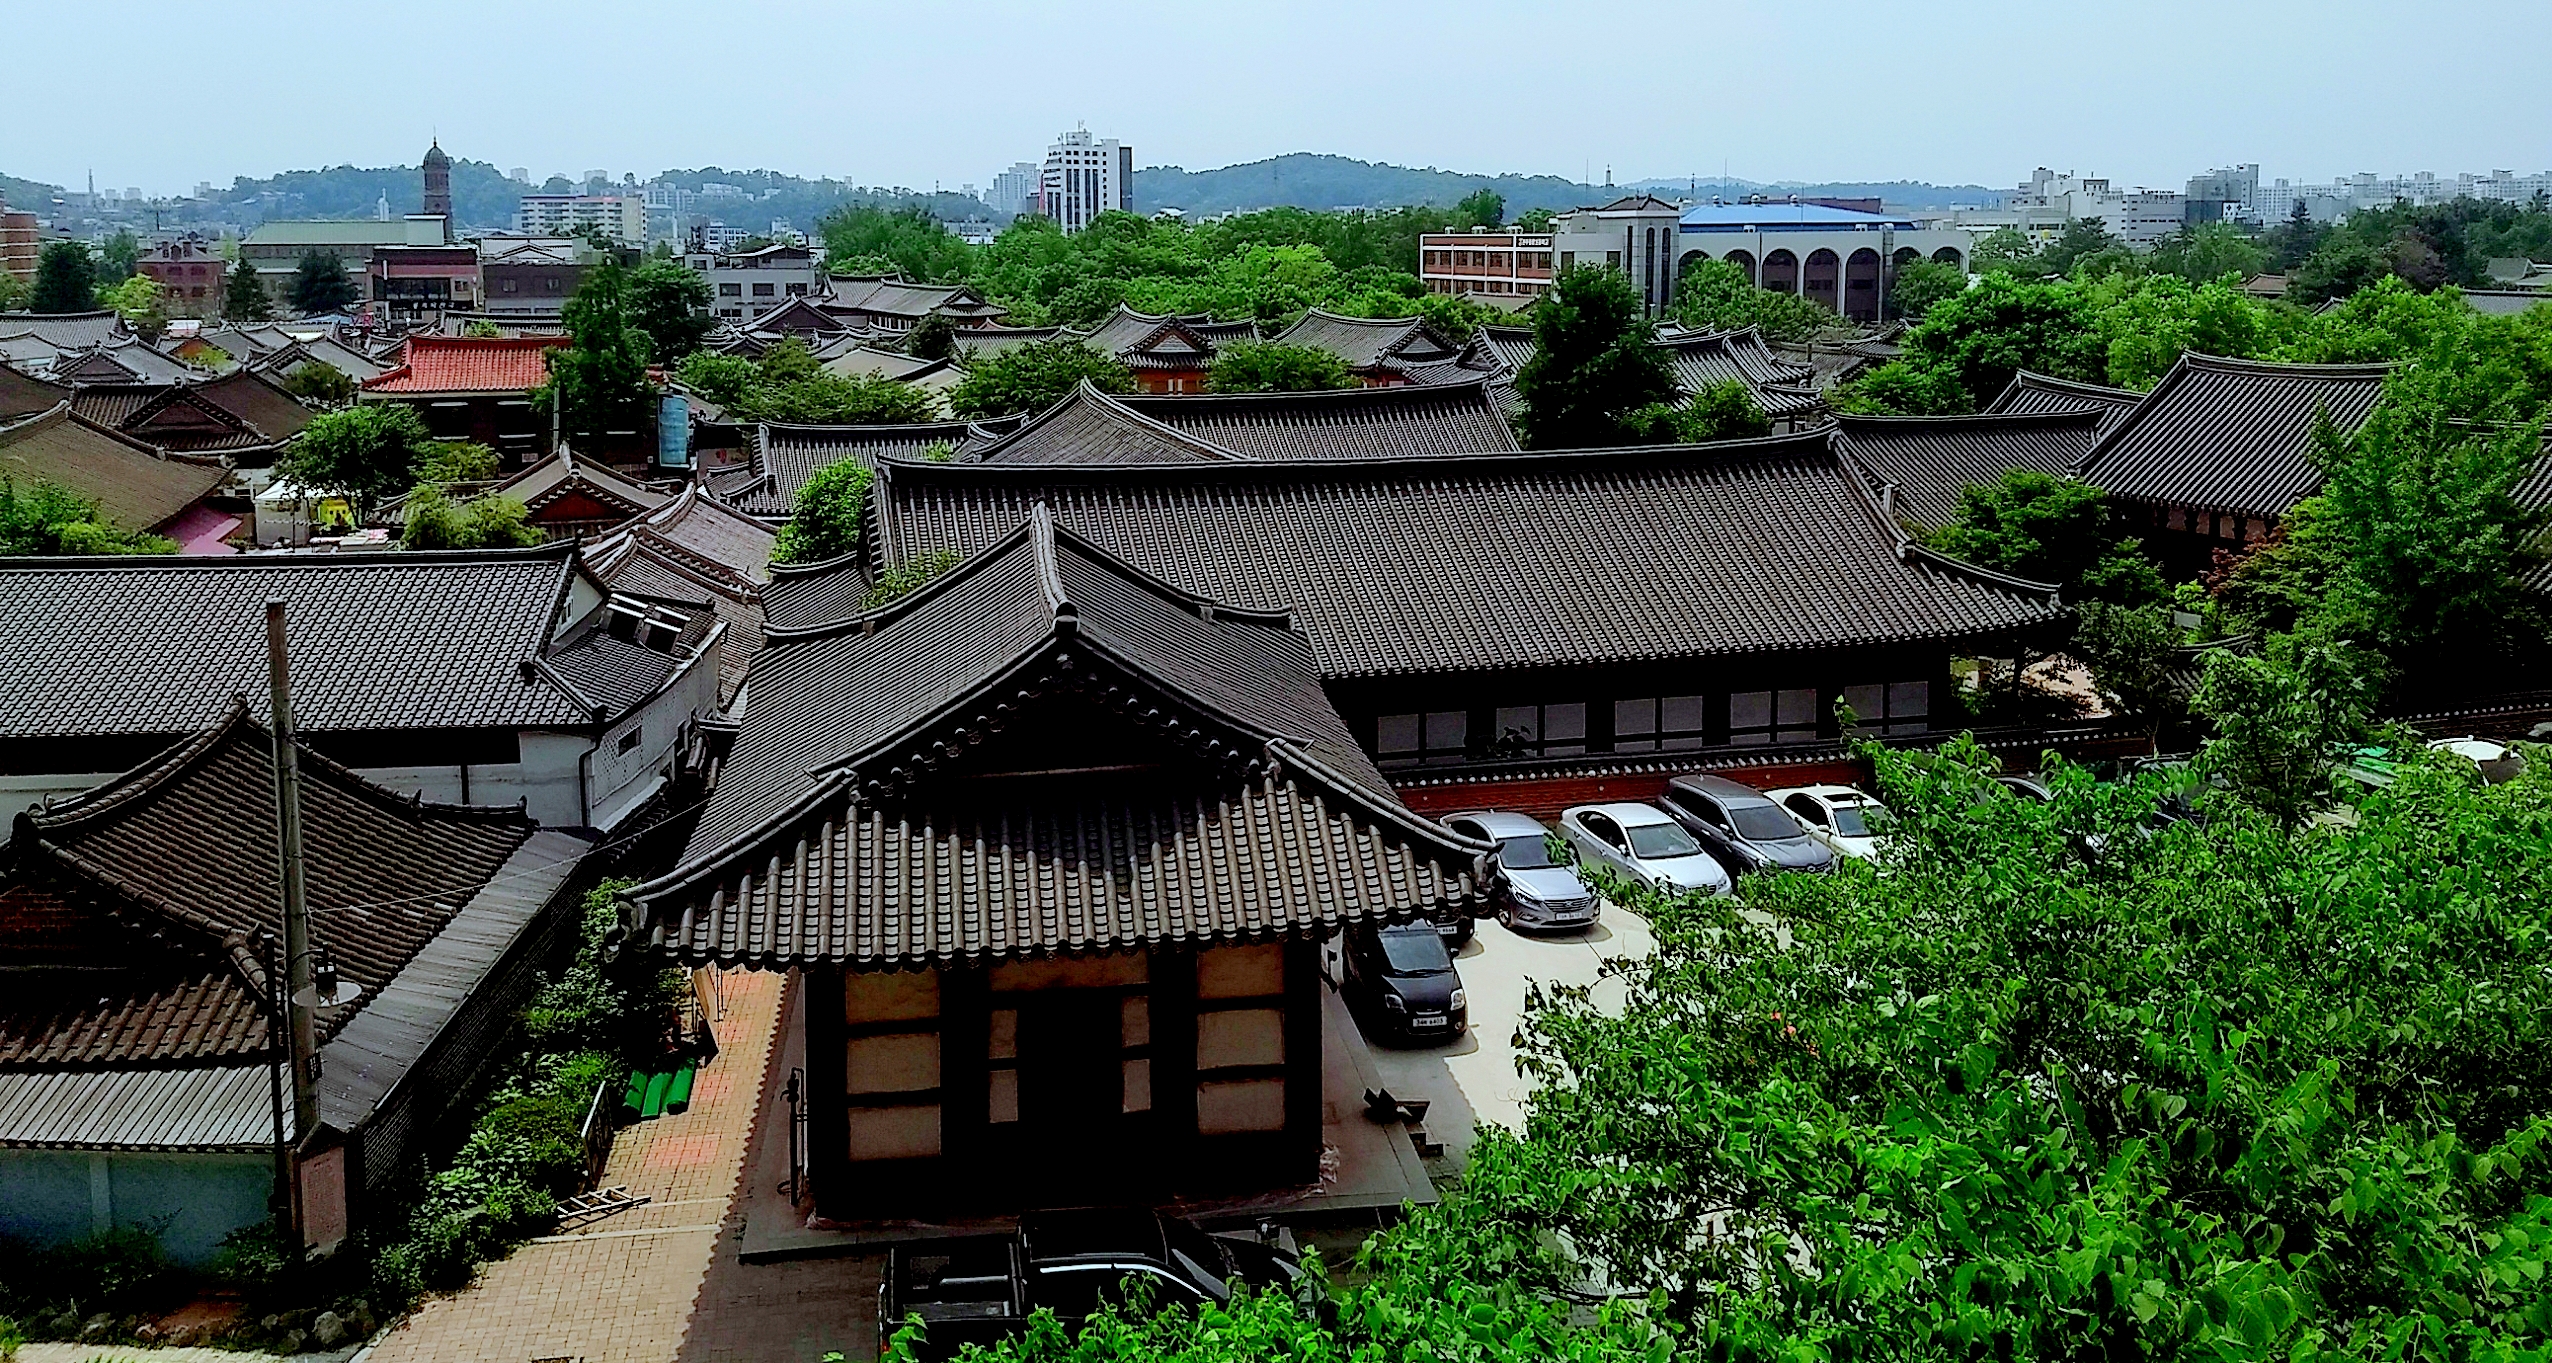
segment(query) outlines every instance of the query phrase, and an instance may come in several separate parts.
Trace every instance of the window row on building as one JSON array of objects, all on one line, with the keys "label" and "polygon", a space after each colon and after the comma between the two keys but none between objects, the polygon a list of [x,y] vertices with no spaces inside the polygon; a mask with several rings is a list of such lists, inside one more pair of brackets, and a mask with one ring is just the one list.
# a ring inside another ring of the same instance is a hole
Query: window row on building
[{"label": "window row on building", "polygon": [[1833,706],[1838,701],[1852,712],[1854,736],[1917,735],[1930,729],[1931,681],[1911,680],[1822,688],[1808,687],[1698,694],[1621,697],[1608,702],[1580,700],[1377,715],[1373,732],[1375,756],[1385,767],[1790,744],[1843,734]]}]

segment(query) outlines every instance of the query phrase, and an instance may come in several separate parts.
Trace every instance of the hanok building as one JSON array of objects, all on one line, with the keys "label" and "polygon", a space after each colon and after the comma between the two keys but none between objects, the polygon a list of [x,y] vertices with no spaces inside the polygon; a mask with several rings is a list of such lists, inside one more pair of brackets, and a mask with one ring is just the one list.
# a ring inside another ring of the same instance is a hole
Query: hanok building
[{"label": "hanok building", "polygon": [[1091,329],[1084,343],[1122,362],[1132,374],[1137,388],[1148,393],[1204,392],[1211,369],[1223,345],[1259,339],[1258,327],[1252,321],[1218,322],[1210,314],[1156,315],[1142,313],[1122,305]]},{"label": "hanok building", "polygon": [[[49,1244],[140,1228],[180,1263],[202,1263],[229,1232],[267,1221],[281,1143],[298,1187],[308,1243],[325,1248],[361,1226],[396,1226],[407,1205],[391,1196],[417,1154],[498,1048],[576,925],[575,896],[588,838],[538,828],[519,811],[422,802],[371,783],[306,744],[298,756],[311,939],[361,991],[351,1002],[318,1010],[316,1120],[297,1129],[276,1026],[279,960],[259,939],[282,926],[271,739],[236,698],[211,711],[206,729],[84,795],[18,813],[0,874],[0,965],[11,985],[0,999],[0,1234]],[[336,642],[304,635],[294,651],[304,668],[335,652]]]},{"label": "hanok building", "polygon": [[79,388],[72,409],[83,419],[170,454],[221,456],[237,467],[265,468],[317,414],[254,370],[236,369],[220,377],[169,384],[102,384]]},{"label": "hanok building", "polygon": [[1956,416],[1836,416],[1832,437],[1836,451],[1886,488],[1886,509],[1895,520],[1921,530],[1937,530],[1957,520],[1967,487],[1994,484],[2007,472],[2023,468],[2058,478],[2073,477],[2097,435],[2102,413],[2086,408],[2046,412]]},{"label": "hanok building", "polygon": [[547,446],[549,431],[532,410],[532,392],[547,381],[549,352],[569,344],[565,337],[474,338],[419,334],[406,338],[399,365],[361,383],[361,402],[398,402],[416,410],[436,439],[472,441],[495,449],[517,462],[528,462]]},{"label": "hanok building", "polygon": [[2107,430],[2086,457],[2079,475],[2137,514],[2147,526],[2146,543],[2172,567],[2189,574],[2205,568],[2216,550],[2263,539],[2296,502],[2320,489],[2324,474],[2313,458],[2314,430],[2323,417],[2344,434],[2360,427],[2381,397],[2386,365],[2296,365],[2221,358],[2185,352],[2134,410]]},{"label": "hanok building", "polygon": [[1984,410],[1987,415],[2028,414],[2089,410],[2098,416],[2097,433],[2104,435],[2145,399],[2146,394],[2134,390],[2060,379],[2023,370],[2016,373],[2010,384]]},{"label": "hanok building", "polygon": [[[892,454],[920,458],[938,449],[960,458],[996,438],[996,428],[983,423],[949,422],[882,425],[757,424],[748,435],[742,467],[703,468],[702,477],[713,495],[750,515],[781,520],[791,515],[799,489],[819,470],[849,458],[871,467]],[[1013,423],[1001,423],[998,430],[1010,430]]]},{"label": "hanok building", "polygon": [[1299,321],[1274,338],[1275,343],[1329,351],[1363,384],[1376,386],[1425,381],[1420,371],[1429,371],[1458,360],[1464,350],[1419,318],[1359,318],[1342,316],[1314,307]]},{"label": "hanok building", "polygon": [[525,505],[531,523],[553,539],[596,535],[665,505],[672,493],[638,482],[563,448],[556,454],[540,460],[489,488],[488,495],[508,497]]},{"label": "hanok building", "polygon": [[1677,329],[1661,333],[1658,339],[1683,402],[1728,382],[1741,384],[1757,407],[1781,430],[1796,431],[1824,416],[1825,403],[1814,387],[1814,369],[1778,357],[1766,346],[1758,330],[1750,327],[1730,332],[1687,332]]},{"label": "hanok building", "polygon": [[237,527],[239,517],[223,513],[207,501],[229,475],[219,456],[172,456],[128,436],[85,422],[66,401],[43,414],[0,425],[0,481],[24,490],[48,482],[96,504],[106,517],[125,530],[159,534],[178,542],[182,553],[232,553],[223,539]]},{"label": "hanok building", "polygon": [[[1333,1049],[1358,1045],[1319,981],[1318,942],[1343,927],[1471,911],[1480,895],[1476,846],[1407,811],[1323,693],[1313,643],[1279,611],[1234,607],[1166,586],[1026,504],[1020,521],[974,545],[972,560],[886,608],[772,628],[732,752],[678,869],[626,893],[632,941],[683,961],[803,972],[797,1023],[806,1060],[807,1176],[819,1220],[946,1219],[1044,1204],[1272,1193],[1342,1206],[1323,1178],[1324,1143],[1357,1137],[1356,1073]],[[1425,1183],[1393,1179],[1381,1201],[1427,1197]],[[773,605],[810,582],[773,582]]]},{"label": "hanok building", "polygon": [[895,332],[908,331],[926,316],[941,316],[960,329],[998,324],[1009,310],[986,300],[976,290],[964,285],[933,285],[908,282],[895,275],[876,276],[835,276],[827,279],[828,297],[818,300],[821,306],[850,328]]},{"label": "hanok building", "polygon": [[564,543],[537,549],[377,555],[0,559],[0,675],[9,678],[12,703],[0,713],[0,809],[86,790],[217,721],[235,694],[266,695],[265,600],[286,599],[296,638],[326,642],[296,676],[300,735],[315,749],[400,793],[464,804],[523,804],[547,826],[612,828],[674,782],[697,720],[713,711],[723,632],[708,610],[612,593]]},{"label": "hanok building", "polygon": [[1306,392],[1176,396],[1110,395],[1084,381],[1071,396],[1010,434],[968,448],[964,457],[977,462],[1010,464],[1177,463],[1203,461],[1318,459],[1387,459],[1517,450],[1516,437],[1484,383]]},{"label": "hanok building", "polygon": [[[1045,502],[1061,525],[1184,591],[1254,609],[1292,608],[1338,711],[1385,771],[1406,780],[1497,782],[1522,762],[1672,755],[1683,771],[1714,762],[1762,762],[1786,750],[1834,750],[1837,700],[1849,701],[1865,732],[1913,736],[1965,722],[1947,699],[1952,659],[2062,635],[2064,612],[2054,588],[1993,573],[1922,548],[1888,515],[1885,489],[1842,457],[1824,430],[1709,446],[1384,459],[1038,464],[881,460],[871,563],[885,566],[943,552],[978,555]],[[1489,786],[1455,784],[1444,800],[1507,799]]]},{"label": "hanok building", "polygon": [[762,593],[771,573],[770,560],[777,533],[768,523],[731,508],[694,483],[659,507],[589,543],[586,554],[594,573],[615,593],[653,600],[694,600],[707,602],[726,629],[720,660],[720,705],[730,702],[740,686],[747,666],[763,643]]}]

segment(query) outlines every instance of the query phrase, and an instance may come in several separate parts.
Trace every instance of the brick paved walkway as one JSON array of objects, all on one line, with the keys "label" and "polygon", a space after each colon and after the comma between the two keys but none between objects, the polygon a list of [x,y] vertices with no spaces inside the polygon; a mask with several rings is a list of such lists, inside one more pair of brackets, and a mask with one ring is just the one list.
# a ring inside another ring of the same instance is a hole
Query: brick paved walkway
[{"label": "brick paved walkway", "polygon": [[781,1013],[783,975],[738,971],[725,977],[726,1018],[715,1026],[721,1053],[698,1076],[688,1112],[625,1128],[615,1146],[602,1182],[653,1197],[649,1205],[604,1219],[578,1231],[536,1240],[486,1270],[472,1288],[425,1304],[370,1352],[367,1363],[521,1363],[567,1357],[590,1363],[666,1363],[705,1356],[685,1343],[715,1256],[730,1259],[736,1234],[730,1215]]}]

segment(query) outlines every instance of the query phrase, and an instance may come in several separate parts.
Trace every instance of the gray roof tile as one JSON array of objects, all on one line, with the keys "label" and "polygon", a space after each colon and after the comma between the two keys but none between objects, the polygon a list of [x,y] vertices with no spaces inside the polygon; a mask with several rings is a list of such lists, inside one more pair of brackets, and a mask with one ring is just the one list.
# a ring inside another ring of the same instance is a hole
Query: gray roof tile
[{"label": "gray roof tile", "polygon": [[2312,431],[2324,412],[2344,432],[2360,426],[2381,395],[2386,365],[2290,365],[2220,358],[2185,352],[2139,406],[2105,433],[2086,458],[2083,478],[2126,500],[2269,518],[2277,518],[2321,485],[2322,473],[2311,459]]},{"label": "gray roof tile", "polygon": [[2093,410],[2079,409],[2047,413],[1940,417],[1837,416],[1833,439],[1836,450],[1894,488],[1893,505],[1898,516],[1925,529],[1938,529],[1956,519],[1965,487],[1995,482],[2008,470],[2026,468],[2057,476],[2070,476],[2091,446],[2101,417]]}]

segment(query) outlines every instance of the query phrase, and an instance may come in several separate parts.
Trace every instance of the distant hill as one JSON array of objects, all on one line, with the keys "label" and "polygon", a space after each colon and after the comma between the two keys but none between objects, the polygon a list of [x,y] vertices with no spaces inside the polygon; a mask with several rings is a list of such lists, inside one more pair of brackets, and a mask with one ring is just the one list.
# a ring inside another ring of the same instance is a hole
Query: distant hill
[{"label": "distant hill", "polygon": [[51,199],[62,192],[62,187],[0,174],[0,201],[5,201],[14,209],[42,214],[48,212]]},{"label": "distant hill", "polygon": [[1139,168],[1134,175],[1135,210],[1148,214],[1170,206],[1198,216],[1284,205],[1319,210],[1355,206],[1381,208],[1412,204],[1448,206],[1484,186],[1504,196],[1509,215],[1536,207],[1558,210],[1598,204],[1628,192],[1648,190],[1669,198],[1757,193],[1827,197],[1880,197],[1893,208],[1939,208],[1957,204],[1999,204],[2001,193],[1974,185],[1937,186],[1922,182],[1773,184],[1718,178],[1701,181],[1654,179],[1617,187],[1583,184],[1555,176],[1487,175],[1405,167],[1322,154],[1296,153],[1217,169],[1193,171],[1173,166]]}]

